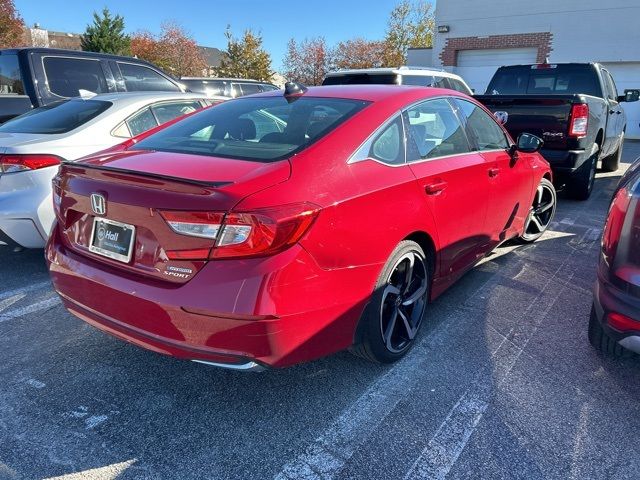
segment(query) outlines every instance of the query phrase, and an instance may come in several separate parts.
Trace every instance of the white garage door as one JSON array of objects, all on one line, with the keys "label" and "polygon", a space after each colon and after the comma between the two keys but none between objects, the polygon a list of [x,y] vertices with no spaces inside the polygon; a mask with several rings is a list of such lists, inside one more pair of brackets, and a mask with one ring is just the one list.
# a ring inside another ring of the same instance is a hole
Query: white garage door
[{"label": "white garage door", "polygon": [[[609,70],[613,77],[620,95],[623,95],[625,89],[640,89],[640,62],[634,62],[632,63],[621,63],[605,64],[604,66]],[[640,139],[640,102],[622,103],[627,117],[627,128],[626,133],[628,138]]]},{"label": "white garage door", "polygon": [[463,77],[470,86],[477,93],[484,93],[489,82],[498,67],[506,65],[531,64],[536,63],[537,57],[537,48],[512,48],[509,49],[460,50],[457,54],[457,66],[454,70],[457,74]]}]

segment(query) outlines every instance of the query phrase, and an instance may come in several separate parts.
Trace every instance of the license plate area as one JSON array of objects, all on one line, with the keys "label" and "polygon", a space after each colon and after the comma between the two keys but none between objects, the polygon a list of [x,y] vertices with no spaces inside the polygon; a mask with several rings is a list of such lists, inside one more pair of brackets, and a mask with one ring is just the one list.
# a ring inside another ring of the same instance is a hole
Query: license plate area
[{"label": "license plate area", "polygon": [[125,263],[129,263],[132,256],[133,245],[135,238],[135,226],[103,218],[95,217],[93,220],[93,225],[89,248],[90,252]]}]

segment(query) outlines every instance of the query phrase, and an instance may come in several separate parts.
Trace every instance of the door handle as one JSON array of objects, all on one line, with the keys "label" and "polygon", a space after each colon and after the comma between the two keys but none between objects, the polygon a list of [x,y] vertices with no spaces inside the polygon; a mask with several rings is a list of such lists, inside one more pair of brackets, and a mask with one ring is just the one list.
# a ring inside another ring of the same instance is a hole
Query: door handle
[{"label": "door handle", "polygon": [[444,190],[447,186],[448,185],[446,181],[436,181],[426,185],[424,186],[426,194],[431,195],[433,195],[438,194]]},{"label": "door handle", "polygon": [[489,177],[493,178],[497,176],[500,172],[500,169],[496,167],[492,167],[494,168],[489,168],[488,171]]},{"label": "door handle", "polygon": [[618,114],[622,114],[622,112],[623,111],[619,110],[615,112]]}]

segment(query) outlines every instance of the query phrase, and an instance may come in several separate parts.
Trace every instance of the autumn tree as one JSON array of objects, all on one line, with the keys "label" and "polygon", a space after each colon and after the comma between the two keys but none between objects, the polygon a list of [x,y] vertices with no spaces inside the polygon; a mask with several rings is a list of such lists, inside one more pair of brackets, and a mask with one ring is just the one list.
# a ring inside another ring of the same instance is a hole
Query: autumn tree
[{"label": "autumn tree", "polygon": [[139,58],[152,62],[176,76],[200,76],[207,68],[206,60],[197,45],[194,39],[189,36],[182,27],[172,22],[164,22],[161,27],[161,32],[157,36],[147,31],[140,31],[134,34],[131,40],[131,53]]},{"label": "autumn tree", "polygon": [[356,38],[338,43],[333,52],[333,61],[332,66],[337,69],[342,68],[362,69],[367,68],[374,68],[382,66],[385,49],[384,43],[380,41],[372,41],[361,38]]},{"label": "autumn tree", "polygon": [[261,36],[250,29],[245,30],[243,37],[239,39],[233,36],[230,27],[227,27],[225,35],[227,39],[227,50],[223,53],[220,66],[217,70],[217,74],[221,76],[269,81],[273,74],[271,67],[271,57],[264,49],[262,45],[263,40]]},{"label": "autumn tree", "polygon": [[20,46],[24,43],[25,26],[23,21],[16,9],[13,0],[0,0],[0,48],[8,48]]},{"label": "autumn tree", "polygon": [[105,7],[101,15],[96,12],[93,13],[93,24],[87,25],[85,32],[82,36],[81,43],[82,49],[86,51],[106,53],[121,55],[129,55],[131,40],[129,36],[125,35],[124,30],[125,26],[123,17],[119,15],[112,17],[109,9]]},{"label": "autumn tree", "polygon": [[424,0],[413,2],[409,0],[402,0],[392,11],[389,18],[387,30],[384,41],[384,66],[396,67],[406,64],[407,48],[427,48],[432,46],[435,21],[432,8],[432,4]]},{"label": "autumn tree", "polygon": [[299,43],[292,38],[288,42],[286,55],[283,61],[285,71],[284,75],[288,80],[293,81],[300,82],[307,85],[320,85],[329,69],[330,69],[330,52],[323,37],[314,37],[316,38],[306,39]]}]

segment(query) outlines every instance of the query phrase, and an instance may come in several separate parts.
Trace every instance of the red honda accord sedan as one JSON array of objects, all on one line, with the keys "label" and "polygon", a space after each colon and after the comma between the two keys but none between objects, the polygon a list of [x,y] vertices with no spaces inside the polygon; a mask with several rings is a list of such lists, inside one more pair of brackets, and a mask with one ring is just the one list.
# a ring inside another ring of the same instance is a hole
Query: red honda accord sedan
[{"label": "red honda accord sedan", "polygon": [[473,99],[449,90],[416,87],[352,86],[307,88],[290,83],[286,89],[234,100],[193,115],[158,132],[123,151],[104,153],[80,163],[64,164],[54,182],[54,201],[57,218],[46,252],[53,283],[70,312],[103,331],[150,350],[214,365],[246,370],[293,365],[351,347],[354,352],[377,362],[392,362],[403,356],[413,346],[429,303],[496,246],[510,238],[533,242],[545,231],[554,215],[556,200],[549,166],[537,152],[542,140],[523,133],[515,144],[494,117]]}]

